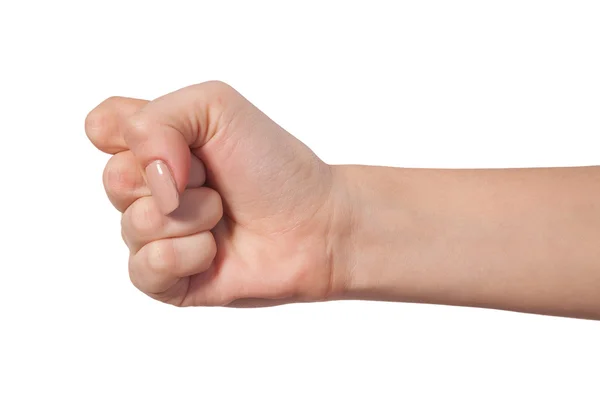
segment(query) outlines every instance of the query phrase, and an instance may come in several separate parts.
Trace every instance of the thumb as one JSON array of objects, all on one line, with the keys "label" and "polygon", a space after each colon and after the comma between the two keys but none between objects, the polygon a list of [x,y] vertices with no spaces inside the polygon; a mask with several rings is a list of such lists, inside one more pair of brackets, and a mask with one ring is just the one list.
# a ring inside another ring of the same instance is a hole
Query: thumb
[{"label": "thumb", "polygon": [[207,143],[217,132],[224,113],[236,113],[235,108],[241,106],[239,101],[235,101],[235,91],[226,84],[219,82],[207,82],[202,84],[190,86],[171,93],[151,101],[130,118],[129,128],[124,135],[125,142],[135,156],[145,173],[147,183],[158,206],[164,214],[169,214],[179,206],[179,195],[185,188],[188,182],[190,166],[190,147],[197,148]]}]

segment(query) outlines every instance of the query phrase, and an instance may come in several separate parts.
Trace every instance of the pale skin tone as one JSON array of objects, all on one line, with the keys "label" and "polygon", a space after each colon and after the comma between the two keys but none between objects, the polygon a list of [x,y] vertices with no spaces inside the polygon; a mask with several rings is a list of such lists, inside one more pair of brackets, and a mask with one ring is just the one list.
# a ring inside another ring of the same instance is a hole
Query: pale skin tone
[{"label": "pale skin tone", "polygon": [[[494,308],[543,314],[600,319],[600,171],[597,167],[499,170],[445,170],[327,165],[308,148],[265,115],[232,88],[220,82],[209,82],[182,89],[152,101],[124,98],[110,98],[91,111],[86,120],[86,134],[97,148],[112,155],[102,177],[111,203],[122,213],[122,236],[130,251],[129,268],[132,284],[151,297],[178,306],[269,306],[283,303],[351,299],[420,302]],[[179,194],[178,208],[171,213],[162,206],[155,188],[150,189],[145,167],[158,159],[168,166]]]}]

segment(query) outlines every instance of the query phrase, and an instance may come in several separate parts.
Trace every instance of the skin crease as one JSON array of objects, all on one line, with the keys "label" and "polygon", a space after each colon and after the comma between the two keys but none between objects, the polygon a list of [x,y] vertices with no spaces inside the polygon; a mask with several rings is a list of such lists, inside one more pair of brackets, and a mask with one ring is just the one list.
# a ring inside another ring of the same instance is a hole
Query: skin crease
[{"label": "skin crease", "polygon": [[[178,306],[270,306],[284,303],[349,299],[417,302],[491,308],[572,317],[600,319],[600,171],[598,167],[485,170],[446,170],[327,165],[303,144],[270,119],[236,91],[222,82],[208,82],[176,91],[152,101],[114,97],[103,102],[86,117],[86,133],[94,146],[112,155],[104,170],[103,181],[109,199],[122,214],[122,236],[130,250],[129,269],[133,284],[152,298]],[[167,165],[180,195],[178,209],[164,216],[145,181],[144,169],[157,159]]]}]

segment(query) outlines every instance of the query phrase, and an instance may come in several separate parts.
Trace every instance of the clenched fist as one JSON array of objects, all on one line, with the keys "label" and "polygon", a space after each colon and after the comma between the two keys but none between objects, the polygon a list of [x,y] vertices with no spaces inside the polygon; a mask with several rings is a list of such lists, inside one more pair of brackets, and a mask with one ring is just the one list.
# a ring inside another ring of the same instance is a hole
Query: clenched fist
[{"label": "clenched fist", "polygon": [[122,236],[130,251],[129,264],[130,277],[135,286],[153,298],[178,306],[209,305],[259,306],[296,301],[319,301],[335,297],[343,286],[343,274],[335,269],[334,260],[344,235],[339,233],[349,211],[341,199],[344,192],[337,187],[335,169],[323,162],[303,144],[275,123],[228,85],[220,82],[209,82],[182,89],[152,101],[115,97],[108,99],[91,111],[86,120],[86,133],[96,147],[112,155],[102,177],[110,202],[122,213]]},{"label": "clenched fist", "polygon": [[103,180],[110,200],[122,213],[122,235],[130,250],[129,270],[133,284],[152,297],[176,305],[264,306],[292,302],[352,299],[422,302],[493,308],[600,319],[600,275],[598,243],[600,236],[599,167],[495,170],[439,170],[354,166],[329,166],[230,87],[220,82],[209,82],[180,90],[150,102],[123,98],[110,98],[90,113],[85,123],[88,136],[98,148],[113,155],[106,167]]}]

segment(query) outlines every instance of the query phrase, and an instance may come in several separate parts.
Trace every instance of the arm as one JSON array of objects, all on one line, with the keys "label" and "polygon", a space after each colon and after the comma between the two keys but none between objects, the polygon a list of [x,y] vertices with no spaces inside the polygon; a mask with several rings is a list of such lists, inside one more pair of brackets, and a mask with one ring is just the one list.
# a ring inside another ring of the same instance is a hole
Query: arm
[{"label": "arm", "polygon": [[496,170],[436,170],[349,166],[335,166],[334,170],[351,205],[337,219],[340,230],[339,243],[352,250],[340,252],[334,262],[343,265],[345,273],[337,278],[343,290],[337,294],[341,298],[387,300],[484,307],[585,318],[600,318],[600,167]]},{"label": "arm", "polygon": [[208,82],[175,91],[151,102],[125,98],[111,98],[97,106],[86,118],[86,134],[98,148],[113,155],[106,165],[103,180],[109,199],[122,214],[122,235],[130,251],[129,270],[133,284],[152,298],[179,306],[259,306],[332,299],[373,299],[461,305],[600,319],[600,167],[576,168],[493,170],[437,170],[327,165],[303,144],[223,82]]}]

